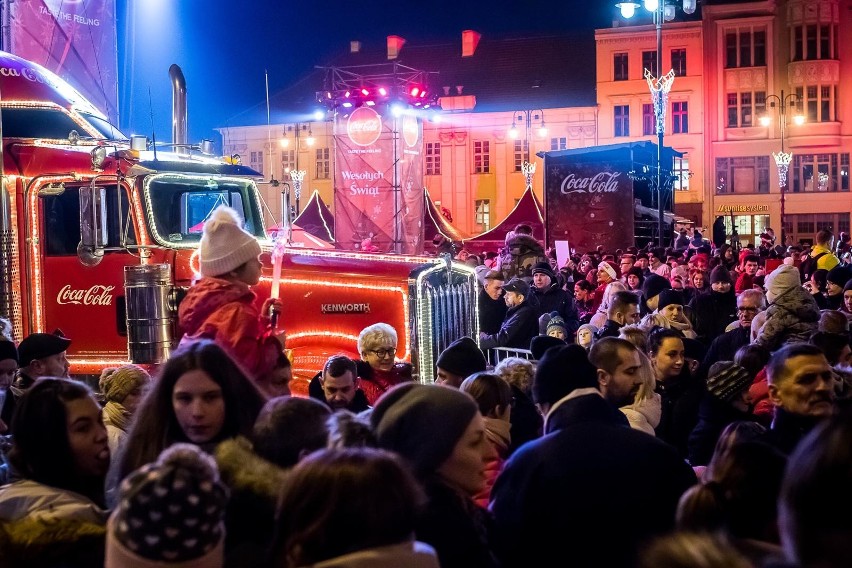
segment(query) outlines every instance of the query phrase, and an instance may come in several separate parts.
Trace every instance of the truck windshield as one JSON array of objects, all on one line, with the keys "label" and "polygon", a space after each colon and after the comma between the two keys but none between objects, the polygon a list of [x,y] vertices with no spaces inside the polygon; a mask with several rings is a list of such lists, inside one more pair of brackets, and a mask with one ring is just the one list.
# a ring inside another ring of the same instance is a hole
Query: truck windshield
[{"label": "truck windshield", "polygon": [[90,124],[105,138],[108,140],[118,140],[122,141],[128,139],[118,128],[102,118],[86,113],[80,113],[86,120]]},{"label": "truck windshield", "polygon": [[195,176],[183,174],[154,174],[145,180],[145,195],[151,206],[154,237],[163,244],[184,248],[195,247],[200,240],[204,222],[216,207],[223,204],[234,208],[244,221],[245,230],[260,238],[266,238],[256,188],[251,181],[238,178]]},{"label": "truck windshield", "polygon": [[57,109],[53,109],[30,107],[4,107],[2,111],[3,129],[3,137],[22,138],[67,139],[72,130],[81,131],[81,126],[74,121],[71,116]]}]

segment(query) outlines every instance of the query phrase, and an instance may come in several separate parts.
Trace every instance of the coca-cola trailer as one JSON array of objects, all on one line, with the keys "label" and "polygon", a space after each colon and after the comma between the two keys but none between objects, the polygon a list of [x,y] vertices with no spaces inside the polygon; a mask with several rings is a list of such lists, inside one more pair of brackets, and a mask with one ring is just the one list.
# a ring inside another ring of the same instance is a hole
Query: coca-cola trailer
[{"label": "coca-cola trailer", "polygon": [[[655,179],[656,147],[651,141],[636,142],[538,153],[544,160],[544,189],[545,239],[550,244],[558,240],[568,240],[569,246],[579,251],[593,250],[600,244],[610,251],[631,246],[644,246],[650,242],[656,242],[658,233],[657,192],[652,186]],[[664,215],[664,241],[670,243],[674,218],[672,212],[673,161],[675,157],[682,157],[681,153],[664,146],[663,157],[665,172],[663,198],[666,211]]]},{"label": "coca-cola trailer", "polygon": [[[33,332],[50,332],[58,328],[73,340],[68,352],[73,374],[97,374],[103,367],[128,362],[156,365],[167,359],[176,342],[175,314],[183,292],[197,276],[197,249],[202,223],[218,204],[227,203],[241,213],[247,230],[257,237],[263,250],[263,276],[257,288],[259,304],[270,295],[273,243],[266,231],[256,170],[224,161],[186,143],[185,90],[182,73],[174,65],[170,72],[174,88],[172,151],[152,147],[143,136],[129,139],[108,123],[104,115],[64,81],[42,67],[0,51],[0,126],[2,130],[2,182],[0,186],[0,316],[11,319],[18,340]],[[294,378],[308,380],[330,354],[345,353],[356,357],[356,337],[362,328],[381,320],[393,325],[399,334],[398,359],[412,361],[421,381],[435,378],[434,360],[444,347],[462,335],[478,336],[475,274],[469,266],[434,258],[284,248],[280,294],[285,306],[281,321],[294,356]]]}]

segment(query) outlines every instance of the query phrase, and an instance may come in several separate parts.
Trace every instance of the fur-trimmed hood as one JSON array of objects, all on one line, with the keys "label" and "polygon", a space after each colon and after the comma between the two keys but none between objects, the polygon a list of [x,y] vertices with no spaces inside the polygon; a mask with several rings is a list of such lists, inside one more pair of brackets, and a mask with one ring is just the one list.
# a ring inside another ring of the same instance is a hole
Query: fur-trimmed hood
[{"label": "fur-trimmed hood", "polygon": [[252,451],[250,442],[244,438],[239,437],[227,440],[218,445],[215,451],[215,458],[223,481],[233,493],[251,493],[261,497],[268,497],[274,505],[280,491],[288,476],[288,471],[277,466],[265,460]]}]

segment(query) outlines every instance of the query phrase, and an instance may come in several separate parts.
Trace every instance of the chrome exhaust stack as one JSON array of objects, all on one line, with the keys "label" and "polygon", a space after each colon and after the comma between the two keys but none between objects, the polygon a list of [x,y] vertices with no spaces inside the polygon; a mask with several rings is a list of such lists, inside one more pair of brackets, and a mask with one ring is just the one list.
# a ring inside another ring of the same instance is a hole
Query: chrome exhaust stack
[{"label": "chrome exhaust stack", "polygon": [[176,152],[180,154],[189,154],[190,150],[188,146],[186,82],[181,68],[176,64],[172,64],[169,69],[169,74],[172,85],[172,142],[175,146]]}]

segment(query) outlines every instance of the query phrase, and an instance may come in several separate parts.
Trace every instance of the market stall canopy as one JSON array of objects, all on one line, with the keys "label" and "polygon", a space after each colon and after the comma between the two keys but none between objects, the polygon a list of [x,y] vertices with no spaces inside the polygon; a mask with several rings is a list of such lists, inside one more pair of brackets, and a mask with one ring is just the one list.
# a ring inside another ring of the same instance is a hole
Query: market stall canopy
[{"label": "market stall canopy", "polygon": [[478,254],[488,251],[497,251],[504,246],[506,233],[513,230],[519,224],[528,224],[532,229],[534,238],[540,242],[544,242],[544,222],[541,204],[530,186],[528,186],[516,205],[503,221],[493,228],[479,235],[463,240],[464,248],[470,252]]},{"label": "market stall canopy", "polygon": [[334,243],[334,219],[328,207],[323,201],[319,195],[318,191],[314,190],[308,202],[293,223],[311,235],[329,243]]},{"label": "market stall canopy", "polygon": [[428,247],[436,235],[440,234],[449,240],[458,243],[470,238],[470,235],[456,228],[452,224],[440,211],[441,208],[434,203],[429,193],[428,189],[424,189],[424,197],[425,201],[424,214],[424,241]]}]

